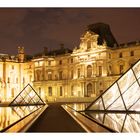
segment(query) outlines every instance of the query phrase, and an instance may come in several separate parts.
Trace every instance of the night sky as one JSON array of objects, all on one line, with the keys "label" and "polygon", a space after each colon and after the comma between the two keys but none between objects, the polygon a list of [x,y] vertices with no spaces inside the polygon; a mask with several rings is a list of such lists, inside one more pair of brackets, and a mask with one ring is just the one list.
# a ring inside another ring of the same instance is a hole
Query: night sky
[{"label": "night sky", "polygon": [[24,46],[26,54],[30,54],[32,55],[43,51],[43,47],[47,47],[52,50],[60,47],[59,44],[64,43],[65,47],[69,48],[73,48],[79,45],[79,41],[80,37],[84,32],[87,28],[86,27],[87,25],[99,22],[103,22],[109,24],[112,32],[118,43],[124,43],[133,41],[140,40],[140,8],[136,9],[132,8],[133,9],[107,8],[49,8],[10,8],[12,9],[1,8],[0,11],[0,53],[13,54],[17,54],[17,46]]}]

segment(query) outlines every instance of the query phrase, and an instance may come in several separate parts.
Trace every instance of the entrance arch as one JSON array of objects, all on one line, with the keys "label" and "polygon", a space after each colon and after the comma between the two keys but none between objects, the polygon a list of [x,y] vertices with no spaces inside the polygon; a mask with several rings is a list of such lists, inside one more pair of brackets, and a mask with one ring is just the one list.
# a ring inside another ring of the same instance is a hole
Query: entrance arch
[{"label": "entrance arch", "polygon": [[92,91],[92,84],[90,82],[87,86],[87,97],[91,97]]}]

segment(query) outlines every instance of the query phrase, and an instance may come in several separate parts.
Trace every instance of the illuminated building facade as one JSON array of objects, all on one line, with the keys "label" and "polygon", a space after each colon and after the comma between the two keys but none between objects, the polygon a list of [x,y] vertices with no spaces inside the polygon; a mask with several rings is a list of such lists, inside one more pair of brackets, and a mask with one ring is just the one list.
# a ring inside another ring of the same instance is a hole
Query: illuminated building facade
[{"label": "illuminated building facade", "polygon": [[5,55],[1,54],[0,65],[0,99],[3,101],[7,101],[11,100],[18,95],[18,94],[29,82],[45,102],[46,100],[53,101],[65,101],[71,99],[77,99],[84,98],[84,99],[97,97],[105,90],[129,68],[140,58],[140,46],[139,42],[134,42],[120,45],[114,44],[113,47],[108,46],[105,39],[102,44],[98,44],[98,39],[100,35],[92,31],[87,30],[80,38],[80,43],[79,47],[75,48],[71,51],[61,46],[61,54],[58,50],[51,53],[46,49],[42,54],[32,58],[33,59],[27,60],[26,58],[23,47],[18,47],[18,56],[13,56]]}]

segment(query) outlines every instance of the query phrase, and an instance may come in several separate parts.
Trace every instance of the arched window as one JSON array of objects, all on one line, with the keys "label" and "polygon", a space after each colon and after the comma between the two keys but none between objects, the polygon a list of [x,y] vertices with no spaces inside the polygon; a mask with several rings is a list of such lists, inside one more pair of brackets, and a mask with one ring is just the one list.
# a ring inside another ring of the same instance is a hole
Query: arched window
[{"label": "arched window", "polygon": [[87,77],[91,77],[92,75],[92,67],[93,66],[89,65],[87,67]]},{"label": "arched window", "polygon": [[87,97],[91,97],[92,91],[92,84],[90,82],[87,86]]},{"label": "arched window", "polygon": [[39,81],[40,81],[40,74],[41,74],[40,70],[37,70],[36,73],[36,80]]},{"label": "arched window", "polygon": [[48,95],[51,96],[52,96],[52,87],[48,87]]},{"label": "arched window", "polygon": [[71,70],[71,79],[73,79],[73,70]]}]

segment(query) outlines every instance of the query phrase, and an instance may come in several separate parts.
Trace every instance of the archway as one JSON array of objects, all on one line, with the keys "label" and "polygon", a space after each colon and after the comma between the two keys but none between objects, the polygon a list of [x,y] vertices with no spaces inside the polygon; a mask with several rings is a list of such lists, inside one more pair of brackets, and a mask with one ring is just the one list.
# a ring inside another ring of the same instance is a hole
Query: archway
[{"label": "archway", "polygon": [[87,97],[91,97],[92,91],[92,84],[90,82],[87,86]]}]

